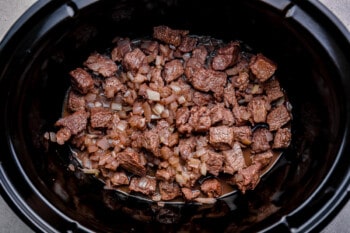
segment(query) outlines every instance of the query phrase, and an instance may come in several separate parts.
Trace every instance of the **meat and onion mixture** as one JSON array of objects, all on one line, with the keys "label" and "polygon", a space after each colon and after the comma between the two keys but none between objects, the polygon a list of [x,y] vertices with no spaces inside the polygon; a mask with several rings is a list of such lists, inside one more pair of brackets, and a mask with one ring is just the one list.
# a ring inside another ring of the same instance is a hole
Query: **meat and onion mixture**
[{"label": "meat and onion mixture", "polygon": [[187,201],[210,202],[230,191],[238,188],[243,193],[256,187],[264,170],[274,161],[274,157],[290,144],[291,138],[290,122],[291,118],[291,107],[275,75],[277,65],[262,54],[253,54],[244,50],[242,45],[239,41],[224,42],[210,37],[190,35],[187,30],[175,30],[165,26],[158,26],[153,29],[153,37],[135,40],[117,37],[113,42],[115,47],[107,53],[92,53],[83,64],[70,72],[71,86],[68,92],[63,115],[55,124],[58,128],[57,132],[46,133],[45,137],[60,144],[69,143],[84,172],[93,174],[105,182],[106,188],[115,189],[149,198],[155,201],[183,200]]}]

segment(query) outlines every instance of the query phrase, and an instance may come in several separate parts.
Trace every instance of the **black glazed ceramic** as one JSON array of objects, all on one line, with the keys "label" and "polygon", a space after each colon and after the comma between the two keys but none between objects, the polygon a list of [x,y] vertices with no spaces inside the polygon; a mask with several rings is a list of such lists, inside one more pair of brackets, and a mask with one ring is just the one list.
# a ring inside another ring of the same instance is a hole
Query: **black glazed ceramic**
[{"label": "black glazed ceramic", "polygon": [[[189,0],[162,0],[122,1],[93,0],[53,1],[39,1],[25,13],[4,38],[0,46],[0,151],[1,155],[0,176],[3,196],[14,209],[34,230],[46,232],[254,232],[295,232],[318,231],[323,228],[349,198],[350,169],[349,142],[350,97],[350,36],[342,25],[318,1],[264,0],[209,1]],[[261,52],[278,64],[278,75],[293,107],[293,139],[292,144],[275,166],[263,179],[255,190],[242,195],[238,193],[221,199],[215,205],[170,205],[160,206],[103,189],[103,184],[78,171],[74,172],[68,170],[67,165],[71,162],[68,148],[48,144],[43,139],[43,133],[53,129],[52,125],[60,117],[63,100],[69,84],[68,72],[81,64],[91,52],[107,50],[115,36],[141,37],[150,35],[153,26],[162,24],[181,29],[188,29],[192,34],[206,35],[225,40],[242,40],[257,52]]]}]

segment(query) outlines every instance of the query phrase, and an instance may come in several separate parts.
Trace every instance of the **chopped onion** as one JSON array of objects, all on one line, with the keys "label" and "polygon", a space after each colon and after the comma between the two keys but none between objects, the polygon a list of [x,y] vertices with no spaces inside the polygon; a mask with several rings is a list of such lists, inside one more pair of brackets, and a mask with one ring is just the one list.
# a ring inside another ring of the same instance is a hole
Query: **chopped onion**
[{"label": "chopped onion", "polygon": [[147,77],[146,76],[139,73],[135,76],[135,77],[133,81],[135,83],[143,83],[146,79],[147,81]]},{"label": "chopped onion", "polygon": [[157,115],[161,115],[164,110],[164,106],[158,103],[156,104],[155,105],[152,109],[155,114]]},{"label": "chopped onion", "polygon": [[156,101],[160,101],[160,93],[152,90],[151,89],[147,89],[146,91],[148,99],[151,100]]},{"label": "chopped onion", "polygon": [[206,163],[201,163],[200,170],[201,174],[204,176],[208,175],[207,174],[207,168]]},{"label": "chopped onion", "polygon": [[177,93],[181,92],[181,88],[178,86],[174,84],[173,84],[169,86],[171,87],[170,88],[176,93]]},{"label": "chopped onion", "polygon": [[154,120],[160,119],[162,118],[158,115],[151,114],[151,119]]},{"label": "chopped onion", "polygon": [[97,169],[91,169],[83,168],[82,171],[86,174],[94,174],[96,177],[99,173],[99,170]]},{"label": "chopped onion", "polygon": [[130,72],[126,72],[128,73],[126,74],[128,79],[133,82],[134,81],[134,77],[132,73],[129,71]]},{"label": "chopped onion", "polygon": [[186,102],[186,100],[184,96],[182,94],[177,100],[179,104],[182,104]]},{"label": "chopped onion", "polygon": [[123,110],[122,109],[122,104],[121,103],[117,103],[113,102],[111,105],[111,109],[117,111]]},{"label": "chopped onion", "polygon": [[98,101],[96,101],[94,105],[96,107],[101,107],[102,105],[102,103]]},{"label": "chopped onion", "polygon": [[123,132],[126,130],[128,123],[126,121],[122,120],[119,122],[118,123],[116,127],[117,129]]},{"label": "chopped onion", "polygon": [[199,198],[195,198],[194,200],[200,203],[205,204],[213,204],[217,201],[216,200],[215,198],[209,198],[197,197]]}]

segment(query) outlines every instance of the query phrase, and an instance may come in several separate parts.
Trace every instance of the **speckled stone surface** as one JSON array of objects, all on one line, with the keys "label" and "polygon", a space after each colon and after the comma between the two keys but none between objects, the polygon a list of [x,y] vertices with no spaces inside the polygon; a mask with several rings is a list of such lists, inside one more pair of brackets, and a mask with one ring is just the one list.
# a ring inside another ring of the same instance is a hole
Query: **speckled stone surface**
[{"label": "speckled stone surface", "polygon": [[[36,1],[34,0],[0,0],[0,40],[2,39],[6,32],[21,14]],[[34,232],[20,219],[16,215],[10,208],[0,195],[0,233],[29,233]],[[350,202],[348,202],[337,216],[333,220],[321,233],[346,233],[350,232]],[[346,27],[350,30],[350,0],[319,0],[328,8],[341,20]]]}]

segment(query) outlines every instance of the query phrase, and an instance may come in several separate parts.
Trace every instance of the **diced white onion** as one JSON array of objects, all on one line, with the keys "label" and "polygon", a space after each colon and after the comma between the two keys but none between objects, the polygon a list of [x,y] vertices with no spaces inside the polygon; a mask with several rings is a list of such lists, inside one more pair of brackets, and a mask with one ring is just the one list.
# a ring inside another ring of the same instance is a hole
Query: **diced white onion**
[{"label": "diced white onion", "polygon": [[114,103],[114,101],[111,105],[111,109],[117,111],[123,110],[122,109],[122,104],[120,103]]},{"label": "diced white onion", "polygon": [[158,103],[156,104],[155,105],[152,109],[155,114],[157,115],[161,115],[164,110],[164,106]]},{"label": "diced white onion", "polygon": [[160,101],[160,93],[149,89],[146,90],[146,91],[148,99],[151,100],[156,101]]}]

